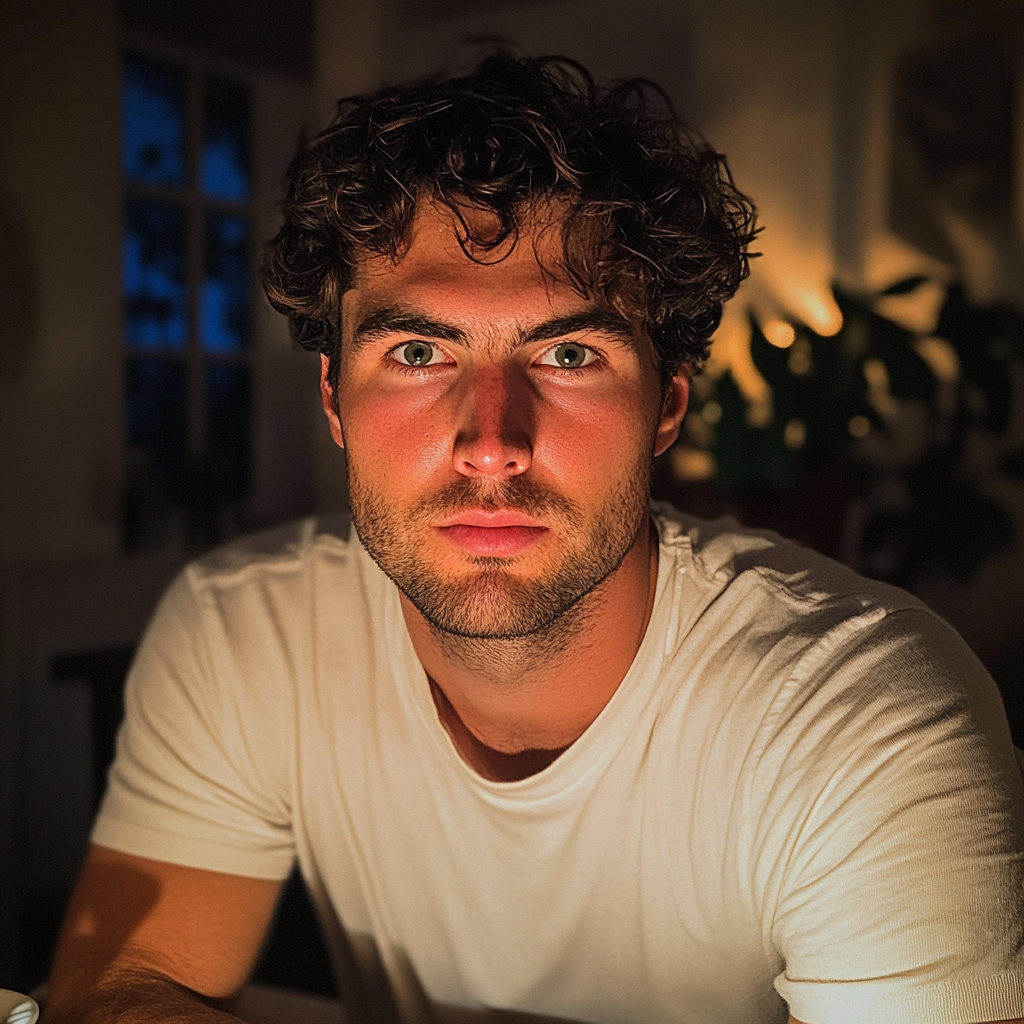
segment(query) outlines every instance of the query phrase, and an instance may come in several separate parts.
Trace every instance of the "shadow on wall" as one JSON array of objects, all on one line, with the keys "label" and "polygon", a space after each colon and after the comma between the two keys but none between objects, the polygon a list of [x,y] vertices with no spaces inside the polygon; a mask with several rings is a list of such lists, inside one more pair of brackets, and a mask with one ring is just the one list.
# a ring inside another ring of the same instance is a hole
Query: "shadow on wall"
[{"label": "shadow on wall", "polygon": [[484,9],[487,5],[466,0],[454,10],[446,9],[446,20],[428,20],[428,14],[439,6],[429,0],[406,3],[412,16],[407,22],[395,24],[384,53],[383,80],[402,81],[444,70],[454,73],[472,66],[482,50],[473,40],[504,39],[532,54],[561,53],[581,62],[597,77],[624,78],[642,73],[667,91],[685,120],[692,117],[694,53],[692,40],[679,21],[637,7],[629,15],[591,2],[512,5],[498,9]]},{"label": "shadow on wall", "polygon": [[903,55],[894,69],[892,135],[890,163],[890,222],[896,233],[945,265],[956,267],[973,295],[982,299],[1004,294],[1024,302],[1024,240],[1014,222],[1015,136],[1015,97],[1020,55],[1015,52],[1014,33],[990,28],[965,33],[961,31]]},{"label": "shadow on wall", "polygon": [[31,235],[24,219],[6,194],[0,194],[0,387],[4,387],[23,372],[31,354],[33,341],[36,336],[38,295],[37,279],[32,259]]}]

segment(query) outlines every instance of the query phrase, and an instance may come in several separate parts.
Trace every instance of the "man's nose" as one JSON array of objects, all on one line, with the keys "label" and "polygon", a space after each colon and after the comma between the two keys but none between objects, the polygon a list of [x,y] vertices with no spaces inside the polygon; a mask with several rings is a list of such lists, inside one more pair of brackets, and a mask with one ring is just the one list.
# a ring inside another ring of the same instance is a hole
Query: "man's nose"
[{"label": "man's nose", "polygon": [[532,391],[526,376],[514,369],[490,366],[478,369],[472,375],[461,398],[453,455],[455,470],[466,477],[501,479],[520,475],[528,469],[532,461],[534,416]]}]

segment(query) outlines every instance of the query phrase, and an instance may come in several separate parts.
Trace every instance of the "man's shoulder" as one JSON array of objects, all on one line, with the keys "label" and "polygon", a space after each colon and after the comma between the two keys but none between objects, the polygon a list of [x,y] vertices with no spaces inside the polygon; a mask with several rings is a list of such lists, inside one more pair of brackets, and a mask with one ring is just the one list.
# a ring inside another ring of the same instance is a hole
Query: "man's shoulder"
[{"label": "man's shoulder", "polygon": [[818,609],[843,607],[858,612],[874,609],[882,613],[906,609],[927,610],[919,599],[897,587],[860,575],[851,568],[770,530],[744,527],[730,517],[709,521],[692,516],[662,502],[653,507],[662,538],[662,547],[679,566],[691,571],[716,596],[729,591],[746,595],[752,588],[774,604],[787,606],[803,614]]},{"label": "man's shoulder", "polygon": [[835,759],[820,752],[848,742],[874,750],[883,739],[896,747],[932,730],[942,743],[948,733],[981,734],[994,751],[1013,787],[1017,787],[1016,763],[998,689],[986,669],[955,630],[918,598],[894,586],[860,576],[850,568],[768,531],[746,529],[730,519],[706,522],[665,507],[657,507],[663,548],[675,549],[676,564],[698,578],[706,593],[677,649],[686,653],[678,661],[684,666],[703,664],[709,708],[726,707],[757,727],[761,749],[772,745],[786,758],[787,743],[822,745],[797,762],[808,776],[831,777]]},{"label": "man's shoulder", "polygon": [[[173,661],[176,646],[198,645],[202,658],[219,659],[225,678],[247,679],[257,686],[264,686],[269,669],[276,664],[282,679],[290,673],[274,660],[314,649],[319,628],[328,620],[333,631],[339,623],[361,623],[381,614],[379,573],[365,554],[346,517],[317,517],[303,519],[237,538],[188,564],[166,591],[150,623],[146,644],[162,646]],[[352,629],[349,637],[366,636],[366,629]]]}]

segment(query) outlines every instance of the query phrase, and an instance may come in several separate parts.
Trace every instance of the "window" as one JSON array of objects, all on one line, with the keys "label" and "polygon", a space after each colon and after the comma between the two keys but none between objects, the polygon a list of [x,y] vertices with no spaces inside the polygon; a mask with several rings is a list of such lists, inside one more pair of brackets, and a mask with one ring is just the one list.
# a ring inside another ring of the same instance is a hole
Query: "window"
[{"label": "window", "polygon": [[250,483],[253,253],[252,247],[251,84],[224,76],[196,64],[167,62],[139,52],[126,52],[122,62],[122,128],[124,193],[122,271],[128,465],[123,521],[125,546],[130,550],[166,543],[175,517],[182,522],[189,544],[202,547],[228,532]]}]

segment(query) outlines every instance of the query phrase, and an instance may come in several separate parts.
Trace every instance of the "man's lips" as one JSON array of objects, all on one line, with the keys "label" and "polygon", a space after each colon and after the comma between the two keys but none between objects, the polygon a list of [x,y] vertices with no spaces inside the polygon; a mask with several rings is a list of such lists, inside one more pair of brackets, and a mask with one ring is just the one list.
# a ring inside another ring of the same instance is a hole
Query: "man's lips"
[{"label": "man's lips", "polygon": [[548,532],[548,528],[539,524],[530,516],[510,510],[489,511],[479,510],[468,510],[449,517],[436,528],[441,534],[471,555],[498,557],[510,557],[520,553],[539,540]]},{"label": "man's lips", "polygon": [[488,510],[482,509],[468,509],[454,514],[441,521],[438,525],[442,528],[457,526],[466,526],[488,528],[522,527],[537,528],[544,528],[535,518],[521,512],[511,509]]}]

